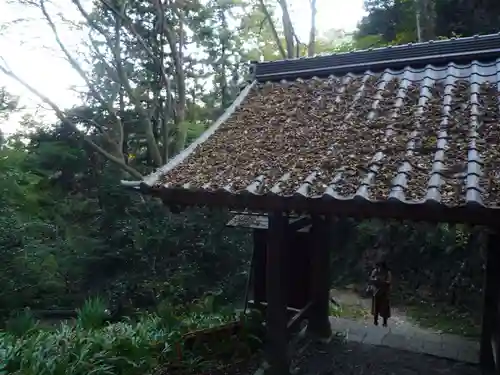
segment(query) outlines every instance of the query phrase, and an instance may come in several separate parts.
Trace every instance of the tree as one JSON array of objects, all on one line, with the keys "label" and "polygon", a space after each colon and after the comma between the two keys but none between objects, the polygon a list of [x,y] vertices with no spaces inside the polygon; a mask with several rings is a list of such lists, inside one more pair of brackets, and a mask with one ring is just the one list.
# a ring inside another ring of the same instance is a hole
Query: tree
[{"label": "tree", "polygon": [[500,15],[500,4],[493,1],[480,2],[476,1],[450,0],[398,0],[394,1],[382,0],[366,0],[365,7],[369,14],[363,18],[356,34],[356,40],[370,36],[380,38],[380,44],[417,42],[419,38],[423,41],[443,37],[467,36],[497,32]]},{"label": "tree", "polygon": [[284,49],[281,39],[279,35],[274,21],[268,7],[263,0],[259,0],[261,10],[264,15],[264,19],[267,23],[271,29],[272,35],[281,55],[282,59],[289,57],[290,51],[293,51],[293,40],[291,41],[292,45],[292,49],[290,49],[290,40],[286,40],[287,44],[287,50]]},{"label": "tree", "polygon": [[[299,49],[299,43],[295,33],[293,25],[289,14],[288,5],[286,0],[278,0],[281,9],[282,15],[282,23],[285,40],[286,45],[287,49],[287,58],[299,57],[298,47]],[[297,51],[295,48],[295,43],[297,40]]]},{"label": "tree", "polygon": [[310,2],[311,16],[311,23],[309,37],[308,52],[308,56],[312,57],[315,53],[316,37],[316,14],[317,16],[316,0],[309,0]]},{"label": "tree", "polygon": [[[19,110],[19,98],[9,93],[5,87],[0,87],[0,124],[7,122],[9,119],[10,115]],[[4,145],[6,141],[5,134],[0,130],[0,151]]]},{"label": "tree", "polygon": [[[39,11],[53,35],[55,43],[73,69],[77,72],[86,86],[81,96],[87,104],[70,109],[59,108],[52,100],[36,90],[17,73],[3,65],[0,70],[14,78],[38,96],[54,110],[60,121],[68,124],[95,151],[135,178],[139,178],[151,168],[160,166],[185,147],[190,134],[198,133],[219,110],[213,106],[225,108],[233,99],[243,78],[243,60],[252,54],[245,50],[244,39],[251,34],[244,32],[242,37],[231,23],[236,17],[251,13],[254,5],[238,1],[209,1],[204,3],[163,0],[149,2],[100,0],[91,10],[85,8],[80,0],[71,0],[72,8],[78,12],[79,19],[69,20],[56,13],[55,5],[46,0],[16,0],[26,6]],[[71,50],[62,40],[61,31],[64,24],[79,29],[82,36],[83,54]],[[186,49],[201,48],[205,56],[186,55]],[[199,80],[211,80],[215,85],[207,89]]]},{"label": "tree", "polygon": [[9,93],[5,87],[0,87],[0,121],[4,121],[8,120],[9,116],[17,110],[18,110],[19,98]]},{"label": "tree", "polygon": [[434,40],[436,37],[435,27],[436,17],[435,0],[417,0],[417,13],[419,16],[417,20],[418,24],[417,26],[420,31],[420,35],[421,41],[425,41]]},{"label": "tree", "polygon": [[[169,156],[184,148],[187,134],[186,113],[186,92],[184,54],[186,46],[186,18],[193,10],[193,6],[178,2],[159,0],[148,6],[134,1],[114,2],[103,0],[91,12],[87,11],[79,0],[72,0],[73,7],[81,14],[77,25],[87,36],[88,58],[94,67],[101,70],[101,74],[90,75],[81,63],[60,38],[59,25],[67,20],[56,19],[47,0],[35,0],[25,5],[38,9],[52,32],[56,43],[71,66],[80,76],[87,86],[87,95],[105,111],[105,122],[82,120],[70,115],[6,66],[0,66],[0,70],[15,79],[39,97],[54,110],[59,120],[73,127],[93,149],[136,178],[141,178],[142,174],[138,168],[132,165],[126,147],[125,130],[122,116],[125,109],[133,108],[137,118],[134,134],[141,134],[145,141],[149,165],[158,167],[166,162]],[[146,82],[134,74],[133,59],[138,55],[149,61],[159,80],[155,88],[156,95],[150,102],[151,82]],[[109,86],[103,89],[95,79],[104,75]],[[168,129],[173,123],[175,130]],[[173,132],[175,140],[170,140]],[[87,130],[82,131],[80,126]]]},{"label": "tree", "polygon": [[358,30],[355,35],[355,39],[358,41],[369,36],[378,38],[378,45],[390,43],[404,43],[416,41],[417,37],[415,11],[415,2],[407,0],[397,0],[393,2],[386,0],[371,0],[365,2],[365,8],[369,14],[361,20]]},{"label": "tree", "polygon": [[[315,0],[310,0],[311,18],[311,26],[309,34],[309,41],[306,43],[301,43],[295,33],[293,25],[289,22],[290,16],[288,16],[282,11],[283,7],[288,14],[288,4],[284,1],[270,1],[258,0],[254,7],[241,19],[242,38],[253,47],[247,53],[248,60],[258,60],[262,59],[268,61],[279,59],[285,59],[290,57],[311,56],[317,53],[332,53],[354,49],[357,47],[348,41],[342,40],[338,41],[338,30],[318,36],[316,31],[316,19],[317,9]],[[281,21],[275,16],[278,7],[282,13]],[[283,21],[287,24],[286,33]],[[286,35],[288,32],[288,43]],[[294,38],[289,38],[291,34]]]}]

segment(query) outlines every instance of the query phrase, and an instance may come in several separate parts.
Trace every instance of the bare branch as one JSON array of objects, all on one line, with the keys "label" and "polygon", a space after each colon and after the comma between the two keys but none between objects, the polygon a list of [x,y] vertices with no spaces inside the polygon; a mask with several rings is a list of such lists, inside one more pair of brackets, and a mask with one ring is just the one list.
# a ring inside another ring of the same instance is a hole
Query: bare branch
[{"label": "bare branch", "polygon": [[[137,32],[128,18],[124,13],[125,5],[120,9],[113,8],[110,4],[103,0],[102,3],[111,10],[115,16],[115,43],[103,28],[91,19],[90,15],[85,11],[78,0],[72,0],[91,27],[95,28],[105,39],[113,55],[115,66],[115,71],[111,77],[115,77],[117,83],[121,84],[129,96],[142,120],[144,122],[146,139],[148,144],[148,148],[151,154],[154,163],[158,166],[163,165],[163,160],[154,136],[150,116],[143,107],[130,84],[129,78],[123,67],[123,62],[121,56],[121,49],[119,41],[120,35],[120,31],[122,24],[126,24],[128,30],[138,39],[140,43],[146,50],[150,56],[155,57],[154,53],[141,36]],[[123,131],[119,137],[123,140]],[[102,62],[106,63],[104,58]],[[108,69],[111,68],[108,63]],[[101,58],[105,57],[100,54]]]},{"label": "bare branch", "polygon": [[32,93],[41,99],[45,103],[51,107],[60,121],[66,124],[78,133],[82,135],[83,139],[90,147],[123,170],[127,172],[132,176],[139,179],[142,179],[142,174],[132,167],[126,164],[124,160],[111,154],[98,145],[81,131],[76,125],[76,124],[69,120],[65,113],[51,100],[17,75],[12,71],[0,65],[0,71],[17,81],[19,83]]},{"label": "bare branch", "polygon": [[[119,17],[128,31],[132,33],[139,43],[144,49],[149,57],[151,58],[161,66],[163,67],[163,61],[158,61],[158,58],[154,52],[151,48],[137,31],[134,26],[131,20],[122,12],[113,7],[108,1],[104,0],[98,0],[116,15],[115,16]],[[166,73],[162,68],[163,77],[162,77],[165,82],[168,80]],[[91,22],[90,18],[87,13],[82,13],[88,22]],[[105,37],[106,33],[100,31]],[[90,25],[94,26],[95,22]],[[79,0],[73,0],[74,2]]]},{"label": "bare branch", "polygon": [[116,71],[117,69],[109,63],[106,61],[106,57],[104,55],[99,49],[97,42],[92,35],[89,34],[88,36],[90,43],[91,48],[94,52],[99,58],[100,62],[103,64],[107,74],[108,74],[111,80],[117,83],[120,83],[118,75]]},{"label": "bare branch", "polygon": [[[143,107],[138,97],[136,96],[134,91],[130,84],[129,78],[126,72],[123,68],[121,57],[121,51],[120,44],[116,43],[112,49],[114,58],[116,63],[118,76],[119,76],[123,86],[127,92],[131,100],[134,103],[136,110],[142,118],[144,125],[145,134],[148,148],[153,160],[157,166],[161,166],[163,162],[160,151],[153,132],[153,127],[150,115]],[[117,15],[115,19],[115,39],[119,41],[120,35],[120,31],[123,18],[126,18],[124,14],[124,7],[119,11],[120,16]]]},{"label": "bare branch", "polygon": [[[106,102],[93,86],[84,70],[68,50],[62,41],[55,25],[45,6],[45,0],[40,0],[40,8],[46,20],[54,35],[55,39],[61,50],[64,54],[74,70],[77,72],[84,81],[88,87],[92,95],[102,104],[107,107],[108,107]],[[108,109],[112,115],[114,111],[112,108],[108,108]]]},{"label": "bare branch", "polygon": [[[100,124],[93,118],[86,118],[77,114],[73,114],[72,117],[79,119],[83,122],[87,122],[91,124],[98,129],[101,134],[105,137],[106,135],[106,130],[104,126]],[[68,116],[65,115],[66,119]]]},{"label": "bare branch", "polygon": [[[144,49],[149,57],[160,67],[162,81],[166,84],[168,93],[172,92],[168,88],[170,85],[170,81],[164,66],[164,61],[157,56],[151,48],[136,30],[131,20],[121,11],[112,6],[107,0],[100,0],[103,5],[104,5],[117,16],[121,19],[127,29],[138,41]],[[111,46],[112,44],[111,39],[107,33],[96,23],[92,20],[90,16],[82,7],[78,0],[72,0],[77,6],[87,22],[105,37],[107,42]],[[172,97],[170,93],[168,100],[172,102]],[[176,112],[174,108],[171,109],[176,117]],[[163,20],[163,7],[160,7],[161,11]]]},{"label": "bare branch", "polygon": [[261,9],[270,25],[272,34],[273,34],[274,38],[279,50],[282,59],[286,59],[287,58],[287,54],[282,44],[277,31],[275,25],[269,12],[264,2],[264,0],[259,0],[260,5]]}]

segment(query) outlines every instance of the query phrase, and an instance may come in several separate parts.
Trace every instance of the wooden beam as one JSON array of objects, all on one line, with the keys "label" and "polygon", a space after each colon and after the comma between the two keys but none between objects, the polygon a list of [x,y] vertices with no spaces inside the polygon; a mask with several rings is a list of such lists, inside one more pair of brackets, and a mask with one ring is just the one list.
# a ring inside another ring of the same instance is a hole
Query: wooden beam
[{"label": "wooden beam", "polygon": [[148,187],[147,193],[161,198],[165,205],[213,207],[235,210],[246,210],[254,212],[284,211],[299,214],[305,213],[323,215],[327,214],[360,219],[368,219],[372,218],[415,221],[462,223],[478,225],[497,225],[500,219],[500,209],[487,207],[472,203],[462,206],[449,207],[431,200],[423,202],[409,204],[393,199],[378,201],[372,201],[364,199],[336,199],[328,195],[324,195],[320,198],[305,197],[299,194],[288,196],[281,196],[274,194],[250,194],[230,193],[223,189],[212,191],[200,189],[188,189],[181,187],[170,187],[163,185],[161,186]]},{"label": "wooden beam", "polygon": [[308,328],[308,332],[313,336],[323,340],[331,338],[332,332],[329,317],[330,290],[331,276],[331,262],[330,255],[332,251],[333,241],[333,218],[330,216],[322,217],[318,215],[312,216],[311,241],[311,251],[313,252],[311,262],[311,290],[310,294],[313,304],[310,309]]},{"label": "wooden beam", "polygon": [[[268,228],[268,216],[264,214],[248,213],[240,214],[233,217],[225,226],[232,227],[238,227],[254,229],[267,230]],[[296,217],[289,217],[289,231],[293,232],[301,230],[304,230],[307,226],[311,224],[311,220],[309,216],[300,216]]]},{"label": "wooden beam", "polygon": [[290,222],[290,226],[289,231],[292,232],[298,231],[303,229],[307,226],[311,224],[312,222],[311,218],[307,216],[303,216],[299,218]]},{"label": "wooden beam", "polygon": [[[249,305],[252,309],[253,308],[260,310],[264,310],[266,309],[268,305],[267,302],[259,302],[252,300],[249,301]],[[295,308],[288,306],[286,307],[287,311],[287,312],[295,314],[299,313],[302,310],[300,309]]]},{"label": "wooden beam", "polygon": [[266,279],[267,309],[266,313],[267,327],[267,339],[266,358],[270,366],[267,373],[274,375],[290,375],[290,359],[288,355],[287,308],[288,293],[287,282],[286,234],[288,222],[288,219],[283,212],[275,212],[269,215],[269,221],[268,240],[266,264]]},{"label": "wooden beam", "polygon": [[492,343],[500,328],[498,304],[500,295],[500,254],[498,246],[500,240],[500,236],[496,228],[489,231],[485,260],[486,265],[483,289],[483,309],[482,328],[480,346],[480,363],[484,371],[495,371],[494,374],[500,374],[500,368],[495,365],[495,355]]},{"label": "wooden beam", "polygon": [[288,321],[287,326],[288,331],[292,331],[299,322],[308,314],[309,310],[313,304],[311,300],[304,308],[303,308],[295,313],[295,315]]}]

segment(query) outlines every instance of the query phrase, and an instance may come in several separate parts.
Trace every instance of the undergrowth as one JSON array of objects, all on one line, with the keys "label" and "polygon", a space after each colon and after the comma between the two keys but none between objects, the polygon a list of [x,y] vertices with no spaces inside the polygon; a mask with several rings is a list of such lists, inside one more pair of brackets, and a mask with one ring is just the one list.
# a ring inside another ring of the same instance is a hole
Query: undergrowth
[{"label": "undergrowth", "polygon": [[[4,332],[0,332],[0,375],[8,374],[31,375],[86,375],[90,374],[109,375],[138,375],[151,374],[159,367],[172,369],[171,373],[195,373],[220,360],[220,353],[232,353],[233,357],[222,358],[230,363],[239,360],[233,356],[249,357],[255,347],[260,345],[260,338],[253,334],[253,323],[258,321],[247,317],[243,322],[245,327],[237,339],[232,334],[215,342],[204,342],[200,345],[192,344],[187,348],[183,338],[186,333],[218,326],[238,320],[238,315],[229,309],[214,312],[204,301],[182,309],[169,309],[164,305],[156,311],[115,323],[107,323],[104,303],[99,299],[88,301],[78,313],[77,323],[74,327],[63,323],[57,328],[50,329],[40,327],[29,312],[25,312],[11,319]],[[238,346],[241,350],[235,351]]]},{"label": "undergrowth", "polygon": [[415,321],[419,326],[443,333],[453,334],[471,338],[478,338],[480,335],[481,326],[479,321],[472,314],[456,308],[452,306],[448,306],[444,304],[437,304],[423,303],[421,304],[413,303],[405,306],[408,317]]}]

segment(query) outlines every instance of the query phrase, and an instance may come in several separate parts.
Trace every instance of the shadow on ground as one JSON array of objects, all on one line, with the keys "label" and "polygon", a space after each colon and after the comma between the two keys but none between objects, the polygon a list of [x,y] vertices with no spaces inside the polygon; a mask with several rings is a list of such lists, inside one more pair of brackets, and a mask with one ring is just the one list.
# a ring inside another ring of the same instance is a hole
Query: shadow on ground
[{"label": "shadow on ground", "polygon": [[326,345],[317,345],[311,349],[308,358],[301,363],[301,373],[311,375],[379,375],[414,375],[418,374],[433,375],[477,375],[482,374],[478,366],[454,361],[423,354],[359,343],[336,340]]}]

